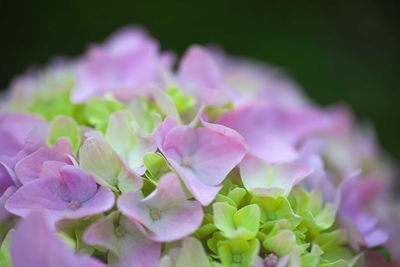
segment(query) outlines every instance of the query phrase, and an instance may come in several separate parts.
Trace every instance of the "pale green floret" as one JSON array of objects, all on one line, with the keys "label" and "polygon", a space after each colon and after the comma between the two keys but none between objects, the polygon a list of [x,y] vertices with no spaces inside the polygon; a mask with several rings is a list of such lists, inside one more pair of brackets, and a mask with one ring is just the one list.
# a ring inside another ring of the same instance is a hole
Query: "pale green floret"
[{"label": "pale green floret", "polygon": [[81,106],[78,116],[79,116],[78,121],[81,121],[81,123],[86,124],[92,126],[96,129],[104,132],[106,130],[110,115],[114,112],[123,109],[123,105],[121,103],[109,96],[106,98],[94,98],[89,100],[88,102]]},{"label": "pale green floret", "polygon": [[157,182],[159,178],[165,174],[170,171],[170,169],[167,163],[165,158],[159,153],[155,153],[147,153],[144,157],[143,161],[147,171],[145,175],[150,179],[155,182]]},{"label": "pale green floret", "polygon": [[180,115],[173,101],[167,93],[155,87],[152,87],[151,90],[155,101],[157,105],[161,111],[165,116],[173,117],[175,121],[180,125],[181,121]]},{"label": "pale green floret", "polygon": [[297,251],[301,253],[305,252],[309,244],[301,244],[301,240],[298,239],[294,232],[288,229],[287,230],[285,226],[281,226],[278,222],[274,227],[272,231],[266,236],[263,242],[263,246],[267,251],[276,253],[280,257],[281,257],[294,251]]},{"label": "pale green floret", "polygon": [[260,249],[260,245],[258,239],[254,239],[247,241],[244,239],[232,239],[234,240],[219,241],[217,244],[218,251],[221,261],[224,266],[240,267],[244,267],[251,266],[254,262]]},{"label": "pale green floret", "polygon": [[142,184],[142,178],[127,168],[113,149],[110,144],[103,140],[98,138],[89,138],[84,143],[80,149],[79,155],[80,157],[80,167],[93,174],[98,183],[111,189],[117,192],[126,192],[135,191],[141,188]]},{"label": "pale green floret", "polygon": [[257,244],[257,254],[260,260],[270,260],[272,254],[282,261],[307,267],[352,266],[357,262],[357,258],[346,245],[347,241],[346,236],[334,223],[337,207],[333,204],[324,204],[320,195],[315,192],[308,192],[302,189],[295,188],[288,198],[282,197],[254,197],[244,189],[227,181],[224,187],[217,196],[211,210],[209,206],[205,208],[206,212],[203,225],[192,235],[200,240],[204,240],[211,252],[211,258],[220,261],[225,266],[252,266],[257,258],[252,256],[256,248],[248,244]]},{"label": "pale green floret", "polygon": [[296,188],[292,194],[294,197],[296,204],[294,204],[297,213],[305,219],[310,221],[310,225],[311,224],[319,229],[317,230],[324,230],[329,228],[334,223],[339,202],[336,199],[336,203],[328,203],[323,206],[323,202],[322,197],[320,192],[314,190],[309,193],[302,188]]},{"label": "pale green floret", "polygon": [[133,115],[133,119],[138,128],[144,133],[150,133],[154,132],[158,125],[162,121],[160,109],[151,101],[144,97],[136,98],[131,100],[128,104],[126,108],[129,113]]},{"label": "pale green floret", "polygon": [[0,246],[0,267],[4,267],[11,266],[10,247],[10,243],[14,230],[10,230],[5,237]]},{"label": "pale green floret", "polygon": [[59,115],[69,116],[70,117],[74,117],[77,112],[77,105],[72,104],[70,101],[70,90],[65,90],[54,95],[50,97],[47,96],[38,98],[29,108],[28,106],[28,111],[35,113],[40,114],[47,119],[50,120]]},{"label": "pale green floret", "polygon": [[77,152],[81,142],[81,133],[79,125],[77,124],[75,120],[69,117],[61,115],[58,115],[52,120],[50,128],[49,136],[47,141],[50,146],[55,144],[59,138],[64,137],[68,138],[70,142],[72,149],[75,153]]},{"label": "pale green floret", "polygon": [[242,208],[238,210],[230,205],[222,202],[218,202],[213,204],[214,223],[217,228],[227,237],[230,239],[233,238],[240,238],[248,240],[255,237],[259,229],[260,213],[260,208],[256,205],[249,205]]},{"label": "pale green floret", "polygon": [[210,267],[211,265],[203,248],[201,243],[196,239],[191,237],[189,237],[182,241],[182,247],[179,253],[178,257],[176,261],[176,267],[184,267],[188,266],[199,267]]},{"label": "pale green floret", "polygon": [[196,105],[196,99],[192,96],[188,96],[183,94],[183,93],[179,88],[175,87],[171,87],[166,90],[166,92],[172,100],[177,109],[179,113],[183,113],[188,110],[195,107]]}]

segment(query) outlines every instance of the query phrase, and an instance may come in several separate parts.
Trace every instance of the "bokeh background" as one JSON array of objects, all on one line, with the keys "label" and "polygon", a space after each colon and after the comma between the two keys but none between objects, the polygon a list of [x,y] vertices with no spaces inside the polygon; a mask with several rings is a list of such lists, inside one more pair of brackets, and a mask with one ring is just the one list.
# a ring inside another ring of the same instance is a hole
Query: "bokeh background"
[{"label": "bokeh background", "polygon": [[309,96],[322,105],[347,102],[360,119],[374,124],[380,141],[384,147],[395,159],[400,160],[400,14],[400,1],[373,0],[299,1],[278,0],[274,1],[225,1],[213,0],[181,1],[167,0],[121,1],[99,0],[59,0],[37,1],[0,0],[0,88],[5,89],[13,77],[33,65],[43,65],[56,55],[76,56],[83,52],[90,43],[102,41],[112,32],[127,24],[139,24],[145,26],[160,42],[163,49],[176,50],[180,56],[191,43],[207,44],[217,43],[229,53],[265,61],[285,69],[299,82]]}]

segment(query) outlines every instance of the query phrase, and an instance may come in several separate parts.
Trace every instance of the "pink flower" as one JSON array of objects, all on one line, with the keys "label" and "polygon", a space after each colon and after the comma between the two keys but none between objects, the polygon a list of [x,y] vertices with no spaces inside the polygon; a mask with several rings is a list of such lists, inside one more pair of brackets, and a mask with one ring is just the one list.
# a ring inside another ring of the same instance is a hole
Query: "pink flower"
[{"label": "pink flower", "polygon": [[227,95],[224,91],[223,77],[220,69],[212,55],[204,48],[200,46],[191,46],[184,56],[179,66],[178,77],[182,87],[186,92],[199,98],[200,102],[206,104],[214,106],[219,106],[225,104],[228,100]]},{"label": "pink flower", "polygon": [[64,267],[69,267],[73,266],[80,267],[103,267],[107,266],[97,260],[84,255],[76,255],[62,240],[57,237],[56,233],[52,232],[51,227],[45,219],[44,215],[38,212],[34,212],[29,214],[26,218],[19,223],[12,237],[11,246],[11,256],[14,267],[23,267],[27,266],[34,267],[51,267],[55,266]]},{"label": "pink flower", "polygon": [[171,118],[167,118],[159,127],[156,133],[157,143],[159,148],[173,168],[182,179],[187,187],[194,197],[204,205],[208,205],[214,198],[220,189],[221,183],[232,169],[241,161],[246,152],[246,145],[242,137],[236,131],[220,125],[203,122],[204,126],[199,128],[194,129],[189,126],[181,125],[177,126]]},{"label": "pink flower", "polygon": [[385,229],[380,227],[379,220],[377,216],[367,210],[371,204],[376,198],[380,189],[378,182],[371,180],[360,180],[358,176],[354,176],[346,179],[341,185],[340,188],[342,197],[340,207],[338,212],[341,216],[339,220],[340,225],[347,230],[349,237],[349,242],[353,248],[357,250],[363,247],[372,247],[382,245],[387,241],[389,237]]},{"label": "pink flower", "polygon": [[52,147],[44,146],[20,160],[15,167],[15,172],[18,179],[23,185],[39,178],[44,178],[57,176],[59,168],[67,164],[71,165],[74,163],[72,161],[75,157],[71,149],[69,141],[65,138],[60,138]]},{"label": "pink flower", "polygon": [[242,107],[224,115],[215,122],[224,125],[235,130],[244,137],[249,146],[249,153],[262,159],[270,163],[275,163],[288,162],[297,159],[298,155],[295,145],[301,140],[312,133],[316,133],[323,130],[328,126],[328,122],[323,113],[315,109],[309,108],[298,108],[292,109],[272,106],[264,102],[257,102]]},{"label": "pink flower", "polygon": [[126,99],[136,95],[141,95],[146,94],[146,88],[156,77],[159,71],[161,60],[158,49],[158,44],[145,33],[145,31],[138,28],[125,28],[114,35],[102,46],[93,46],[89,51],[85,58],[79,63],[76,73],[76,85],[71,97],[73,102],[78,103],[83,102],[95,96],[101,96],[107,93],[111,93],[119,99]]},{"label": "pink flower", "polygon": [[114,203],[114,195],[110,189],[103,187],[98,187],[92,175],[91,175],[79,168],[71,165],[64,165],[59,170],[59,175],[52,178],[44,178],[36,179],[24,185],[20,188],[10,197],[6,203],[6,209],[10,212],[19,216],[25,217],[34,210],[41,210],[45,212],[50,222],[55,222],[64,219],[76,219],[103,213],[113,207]]},{"label": "pink flower", "polygon": [[181,188],[179,180],[174,173],[168,173],[161,177],[156,190],[143,200],[140,193],[134,192],[125,193],[120,196],[117,203],[120,211],[126,216],[133,219],[145,227],[144,231],[146,232],[148,237],[152,240],[160,242],[167,242],[180,239],[189,235],[195,231],[201,224],[203,217],[203,212],[200,204],[196,201],[187,200]]},{"label": "pink flower", "polygon": [[84,234],[84,239],[87,244],[103,247],[109,250],[108,260],[110,265],[117,267],[157,267],[161,252],[161,244],[150,240],[140,231],[136,224],[115,210],[114,212],[103,218],[97,221],[86,230]]}]

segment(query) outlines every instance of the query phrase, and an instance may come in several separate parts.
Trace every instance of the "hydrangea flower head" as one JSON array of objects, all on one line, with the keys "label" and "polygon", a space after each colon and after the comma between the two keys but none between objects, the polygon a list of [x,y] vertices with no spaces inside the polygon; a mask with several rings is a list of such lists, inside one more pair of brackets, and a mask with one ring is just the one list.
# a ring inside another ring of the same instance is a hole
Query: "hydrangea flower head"
[{"label": "hydrangea flower head", "polygon": [[190,46],[176,65],[172,53],[161,51],[157,42],[142,28],[128,27],[114,34],[102,44],[91,45],[84,55],[76,59],[53,62],[49,67],[19,76],[10,86],[8,95],[3,97],[0,114],[0,266],[48,266],[177,267],[275,267],[400,266],[400,230],[399,204],[393,197],[394,169],[378,148],[371,129],[358,125],[346,108],[338,106],[325,108],[314,104],[306,98],[296,83],[279,70],[258,62],[233,58],[220,51],[199,45]]}]

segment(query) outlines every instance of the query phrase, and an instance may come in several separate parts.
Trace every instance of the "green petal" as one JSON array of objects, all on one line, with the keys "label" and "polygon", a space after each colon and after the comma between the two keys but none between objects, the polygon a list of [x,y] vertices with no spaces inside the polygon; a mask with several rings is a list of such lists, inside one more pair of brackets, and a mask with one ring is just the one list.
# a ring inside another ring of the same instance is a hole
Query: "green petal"
[{"label": "green petal", "polygon": [[343,245],[347,243],[347,239],[346,234],[344,230],[339,229],[334,231],[321,233],[313,240],[314,243],[319,245],[323,250],[328,250],[332,247]]},{"label": "green petal", "polygon": [[109,144],[104,141],[100,139],[94,138],[90,138],[85,141],[80,150],[79,156],[80,162],[80,167],[91,173],[97,175],[95,176],[101,179],[97,181],[102,185],[108,186],[115,191],[118,184],[117,179],[118,175],[121,170],[121,164],[118,156]]},{"label": "green petal", "polygon": [[115,191],[128,192],[137,190],[141,187],[143,182],[141,178],[126,167],[117,154],[107,142],[101,139],[92,137],[86,140],[82,146],[79,153],[80,167],[95,175],[95,178],[99,184],[106,186]]},{"label": "green petal", "polygon": [[131,127],[127,113],[122,111],[118,111],[111,114],[105,136],[106,139],[116,152],[120,155],[124,156],[135,146],[136,138],[133,131],[133,127]]},{"label": "green petal", "polygon": [[152,109],[152,104],[149,100],[145,98],[140,98],[138,97],[131,100],[128,105],[127,108],[133,116],[135,122],[140,130],[144,133],[152,133],[155,129],[160,122],[161,124],[161,119],[157,112]]},{"label": "green petal", "polygon": [[314,218],[315,221],[322,231],[323,230],[327,229],[332,226],[335,220],[336,216],[336,209],[333,205],[329,204],[327,204],[323,207],[325,208],[315,217]]},{"label": "green petal", "polygon": [[209,267],[211,266],[209,262],[206,254],[201,243],[196,239],[192,237],[189,237],[182,241],[183,244],[176,262],[176,267],[185,267],[189,266],[198,267]]},{"label": "green petal", "polygon": [[170,116],[175,119],[175,120],[179,125],[180,123],[180,116],[177,109],[176,109],[175,105],[171,99],[168,94],[167,94],[163,91],[157,88],[151,86],[151,90],[156,102],[158,106],[161,110],[166,116]]},{"label": "green petal", "polygon": [[170,98],[171,98],[179,113],[185,112],[187,110],[193,107],[195,107],[196,103],[196,99],[192,96],[188,96],[184,95],[182,91],[179,88],[175,87],[171,87],[166,90],[166,92]]},{"label": "green petal", "polygon": [[244,240],[239,238],[239,239],[218,242],[218,254],[220,257],[220,259],[224,266],[245,267],[252,266],[259,251],[260,246],[258,239],[253,239],[249,241]]},{"label": "green petal", "polygon": [[214,201],[215,202],[223,202],[228,204],[232,206],[233,207],[237,208],[237,204],[230,198],[224,195],[218,194],[217,195]]},{"label": "green petal", "polygon": [[217,229],[214,225],[215,224],[209,223],[211,224],[206,224],[202,226],[197,230],[196,231],[193,235],[198,238],[201,239],[202,239],[208,236],[212,233]]},{"label": "green petal", "polygon": [[152,180],[157,181],[164,174],[170,171],[170,169],[167,163],[165,158],[159,153],[147,153],[144,157],[143,161],[146,168]]},{"label": "green petal", "polygon": [[320,261],[320,257],[323,253],[323,252],[318,245],[313,245],[311,251],[311,253],[307,253],[301,256],[301,266],[308,267],[317,267]]},{"label": "green petal", "polygon": [[0,266],[11,266],[11,262],[10,251],[9,246],[10,248],[10,243],[12,235],[14,230],[10,230],[5,237],[5,238],[2,242],[0,248]]},{"label": "green petal", "polygon": [[230,233],[234,231],[235,230],[235,226],[233,221],[233,217],[236,211],[237,211],[236,208],[235,208],[228,204],[223,202],[218,202],[213,204],[214,223],[217,228],[221,231],[226,233]]},{"label": "green petal", "polygon": [[292,208],[287,198],[281,197],[276,198],[268,197],[254,197],[251,202],[256,204],[260,207],[261,211],[261,222],[272,221],[282,219],[286,219],[290,221],[296,227],[303,219],[295,213]]},{"label": "green petal", "polygon": [[78,124],[72,118],[65,116],[59,115],[61,116],[57,116],[52,120],[50,128],[49,137],[47,142],[51,146],[55,144],[59,138],[64,137],[68,138],[72,147],[73,151],[76,153],[80,145],[81,139],[81,132]]},{"label": "green petal", "polygon": [[266,238],[263,243],[264,248],[269,251],[271,252],[275,252],[279,257],[281,257],[294,251],[299,251],[303,252],[306,248],[308,244],[302,245],[298,245],[297,243],[295,234],[292,231],[288,230],[282,230],[278,232],[278,233]]},{"label": "green petal", "polygon": [[260,210],[258,206],[254,204],[252,204],[244,207],[235,213],[233,217],[233,221],[237,229],[243,228],[247,230],[250,234],[251,235],[245,238],[248,239],[255,237],[259,229],[260,217]]},{"label": "green petal", "polygon": [[58,115],[63,115],[73,117],[75,113],[77,106],[72,104],[70,101],[70,93],[69,89],[64,91],[56,94],[51,96],[52,97],[47,97],[39,98],[28,110],[34,113],[42,114],[46,119],[51,120]]},{"label": "green petal", "polygon": [[158,265],[158,267],[174,267],[174,265],[172,259],[167,255],[166,255],[162,257]]},{"label": "green petal", "polygon": [[239,207],[241,203],[247,192],[244,188],[241,188],[237,187],[230,191],[227,196],[235,202],[237,208],[238,207]]},{"label": "green petal", "polygon": [[90,125],[103,132],[106,130],[109,118],[110,115],[114,112],[122,109],[123,107],[119,102],[111,98],[107,98],[101,99],[97,98],[93,98],[86,103],[83,108],[82,115],[83,119]]}]

